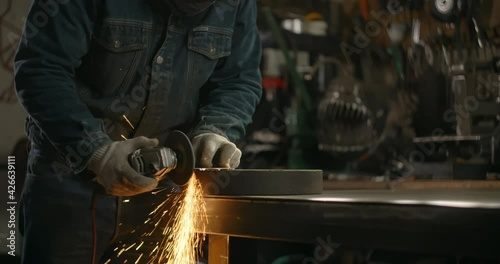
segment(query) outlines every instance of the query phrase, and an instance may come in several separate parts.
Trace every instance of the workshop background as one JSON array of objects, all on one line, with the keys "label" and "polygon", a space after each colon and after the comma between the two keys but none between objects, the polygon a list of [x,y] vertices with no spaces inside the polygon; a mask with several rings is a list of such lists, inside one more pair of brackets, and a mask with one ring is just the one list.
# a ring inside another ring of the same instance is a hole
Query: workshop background
[{"label": "workshop background", "polygon": [[[422,182],[421,188],[434,188],[436,183],[442,188],[499,188],[500,157],[500,1],[489,0],[260,0],[258,21],[263,47],[262,70],[264,93],[246,137],[239,145],[243,152],[241,169],[319,169],[323,171],[324,187],[335,189],[381,189],[395,183],[403,185]],[[25,16],[31,2],[27,0],[1,0],[0,5],[0,118],[2,125],[0,132],[0,157],[16,155],[20,171],[24,170],[22,158],[26,156],[26,142],[23,129],[25,114],[16,100],[13,85],[12,61]],[[433,256],[363,250],[351,248],[328,259],[312,262],[294,262],[293,258],[279,259],[279,255],[303,253],[312,248],[300,244],[270,243],[262,253],[261,263],[461,263],[456,256]],[[0,224],[0,255],[8,251],[4,246],[6,225]],[[463,263],[491,263],[477,256]],[[1,168],[5,167],[7,158],[0,160],[0,174],[7,175]],[[6,211],[0,211],[0,219],[7,219]],[[0,203],[5,203],[7,197],[1,194]]]}]

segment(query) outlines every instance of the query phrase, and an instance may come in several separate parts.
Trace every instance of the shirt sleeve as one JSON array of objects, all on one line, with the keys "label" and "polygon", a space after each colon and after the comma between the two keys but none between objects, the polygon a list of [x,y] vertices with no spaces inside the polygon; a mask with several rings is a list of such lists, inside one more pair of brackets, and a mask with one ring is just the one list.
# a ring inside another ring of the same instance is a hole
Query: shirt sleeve
[{"label": "shirt sleeve", "polygon": [[98,148],[111,141],[105,131],[101,120],[94,117],[84,103],[80,100],[76,90],[75,77],[75,70],[80,66],[82,57],[88,52],[94,27],[95,7],[94,1],[86,0],[34,0],[28,15],[20,45],[15,60],[15,76],[16,88],[19,99],[29,117],[48,139],[73,170],[77,173],[85,169],[90,157]]},{"label": "shirt sleeve", "polygon": [[261,54],[261,45],[259,33],[256,23],[257,9],[255,0],[242,0],[238,8],[237,18],[235,24],[231,51],[231,55],[221,61],[209,79],[207,84],[210,88],[208,94],[208,99],[206,104],[200,107],[199,112],[199,122],[194,130],[194,136],[209,132],[218,134],[223,136],[234,142],[241,138],[245,133],[245,128],[252,120],[252,116],[261,97],[262,93],[260,68]]}]

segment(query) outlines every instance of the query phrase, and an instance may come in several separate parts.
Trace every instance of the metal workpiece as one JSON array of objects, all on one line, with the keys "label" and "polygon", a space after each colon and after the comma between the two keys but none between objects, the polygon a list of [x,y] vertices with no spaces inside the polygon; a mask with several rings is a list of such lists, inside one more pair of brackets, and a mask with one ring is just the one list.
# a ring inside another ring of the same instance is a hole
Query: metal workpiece
[{"label": "metal workpiece", "polygon": [[195,174],[201,183],[204,191],[205,195],[228,195],[232,196],[251,195],[261,195],[265,196],[278,195],[299,195],[318,194],[322,193],[323,187],[323,173],[319,170],[256,170],[234,169],[195,169]]}]

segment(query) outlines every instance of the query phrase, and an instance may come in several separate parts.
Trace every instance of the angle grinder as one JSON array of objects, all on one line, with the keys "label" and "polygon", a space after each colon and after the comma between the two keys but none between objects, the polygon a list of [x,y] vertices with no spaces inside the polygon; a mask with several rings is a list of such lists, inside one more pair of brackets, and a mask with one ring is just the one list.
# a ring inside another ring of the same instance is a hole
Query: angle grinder
[{"label": "angle grinder", "polygon": [[173,181],[176,184],[181,186],[186,184],[193,174],[195,163],[195,157],[191,142],[185,134],[179,131],[173,131],[168,136],[165,143],[165,147],[144,148],[134,151],[129,157],[129,163],[136,171],[142,175],[157,179],[159,182],[167,177]]}]

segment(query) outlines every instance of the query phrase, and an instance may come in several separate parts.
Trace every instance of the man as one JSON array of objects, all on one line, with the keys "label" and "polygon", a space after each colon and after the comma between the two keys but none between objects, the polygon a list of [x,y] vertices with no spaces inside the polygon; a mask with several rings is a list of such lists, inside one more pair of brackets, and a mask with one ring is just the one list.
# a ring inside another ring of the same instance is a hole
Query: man
[{"label": "man", "polygon": [[[199,164],[204,167],[237,167],[242,153],[233,143],[241,138],[261,95],[259,67],[261,53],[259,36],[256,26],[256,1],[249,0],[35,0],[27,18],[25,32],[16,57],[16,87],[19,99],[29,116],[26,123],[26,131],[33,145],[29,155],[28,175],[23,193],[24,236],[23,263],[97,263],[114,236],[118,216],[117,201],[119,196],[132,196],[153,190],[159,183],[135,172],[127,162],[128,155],[139,148],[161,145],[170,131],[177,129],[190,133]],[[95,195],[101,187],[109,195],[103,196]],[[211,164],[217,159],[220,164]]]}]

